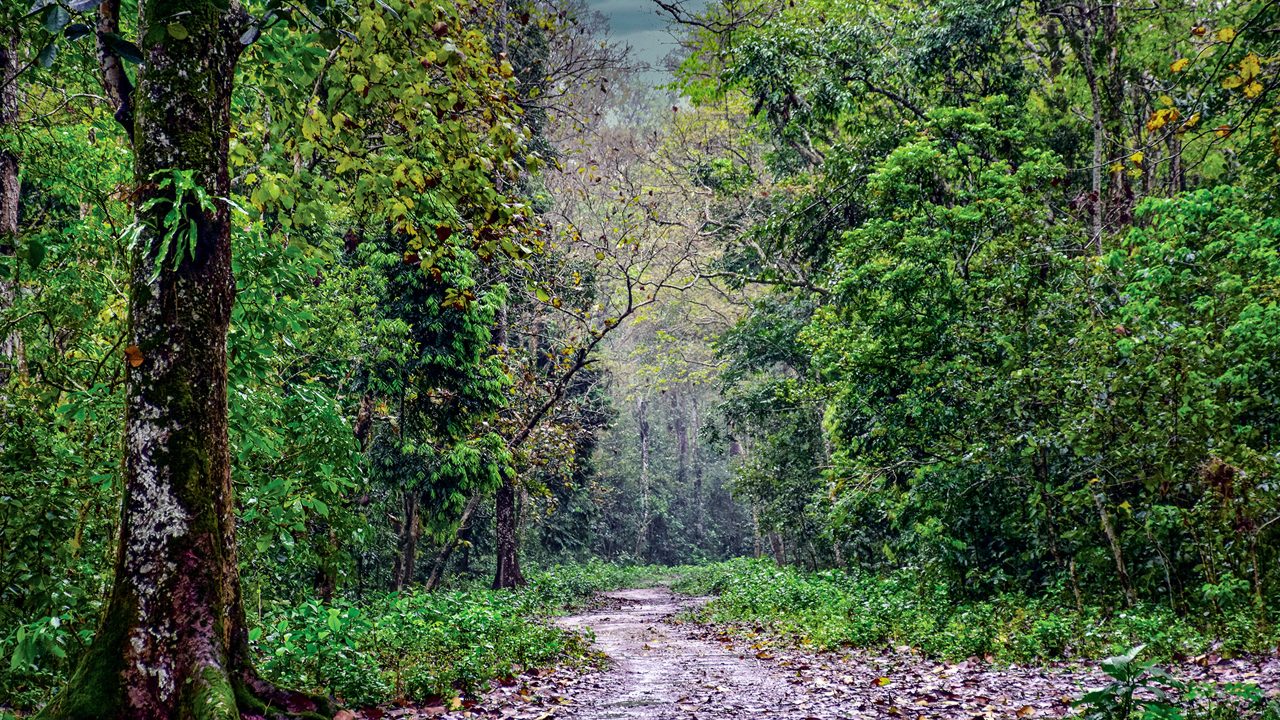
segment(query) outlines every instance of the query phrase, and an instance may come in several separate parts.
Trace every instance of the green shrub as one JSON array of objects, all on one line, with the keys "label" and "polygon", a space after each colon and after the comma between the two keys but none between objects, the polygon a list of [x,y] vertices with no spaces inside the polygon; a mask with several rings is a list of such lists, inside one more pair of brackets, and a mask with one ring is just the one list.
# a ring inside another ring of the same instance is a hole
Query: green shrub
[{"label": "green shrub", "polygon": [[343,600],[331,603],[307,602],[296,606],[270,608],[262,624],[265,631],[252,634],[262,659],[262,672],[269,678],[289,686],[331,694],[352,705],[370,705],[401,698],[418,699],[475,692],[492,678],[510,675],[524,668],[542,666],[585,655],[586,645],[582,639],[539,620],[534,611],[540,606],[521,593],[485,591],[456,591],[431,594],[414,592],[382,595],[357,607]]},{"label": "green shrub", "polygon": [[1247,612],[1232,613],[1200,626],[1164,606],[1147,603],[1114,615],[1095,605],[1079,610],[1050,596],[1002,595],[980,602],[951,596],[945,585],[925,582],[909,568],[885,576],[852,571],[805,572],[764,560],[740,559],[708,566],[682,568],[675,588],[681,592],[716,596],[702,611],[702,618],[716,622],[761,624],[799,643],[822,649],[908,645],[934,657],[951,660],[989,656],[1000,662],[1029,662],[1120,654],[1136,644],[1145,644],[1155,659],[1198,654],[1218,640],[1222,652],[1264,651],[1276,643],[1275,631],[1265,632]]},{"label": "green shrub", "polygon": [[583,565],[555,567],[531,574],[529,587],[516,592],[471,588],[429,593],[412,591],[379,595],[358,603],[340,599],[325,603],[313,600],[294,605],[280,604],[266,607],[258,627],[251,634],[265,676],[286,686],[331,694],[352,705],[365,706],[403,698],[413,700],[477,692],[491,679],[507,676],[525,669],[586,658],[589,647],[588,639],[553,626],[547,618],[557,611],[582,604],[599,592],[632,584],[652,573],[650,569],[624,567],[595,562]]}]

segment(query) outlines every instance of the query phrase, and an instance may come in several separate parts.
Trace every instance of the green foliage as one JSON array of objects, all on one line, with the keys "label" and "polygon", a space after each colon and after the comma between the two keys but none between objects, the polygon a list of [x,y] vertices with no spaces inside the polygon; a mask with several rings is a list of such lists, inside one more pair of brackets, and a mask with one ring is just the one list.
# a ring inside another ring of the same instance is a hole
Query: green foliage
[{"label": "green foliage", "polygon": [[1137,659],[1145,646],[1138,645],[1121,654],[1101,660],[1100,667],[1112,679],[1107,685],[1086,692],[1076,703],[1086,720],[1128,720],[1135,718],[1154,720],[1168,720],[1260,717],[1265,719],[1275,712],[1275,705],[1265,703],[1263,693],[1256,685],[1233,683],[1223,685],[1185,682],[1176,679],[1153,661]]},{"label": "green foliage", "polygon": [[433,593],[411,591],[378,595],[359,602],[310,600],[297,604],[278,603],[267,607],[251,637],[261,658],[260,666],[267,677],[290,686],[330,693],[355,706],[378,704],[400,699],[416,700],[476,693],[490,680],[509,676],[524,669],[588,659],[588,639],[551,625],[548,616],[564,608],[582,603],[598,592],[625,586],[649,571],[599,563],[577,566],[559,566],[530,576],[530,586],[519,592],[465,589]]},{"label": "green foliage", "polygon": [[1137,657],[1145,647],[1139,644],[1123,654],[1110,657],[1100,662],[1101,668],[1113,680],[1107,685],[1091,691],[1082,696],[1077,705],[1083,706],[1085,720],[1127,720],[1131,717],[1176,717],[1174,693],[1183,688],[1182,684],[1171,677],[1162,669],[1155,666],[1153,661],[1138,661]]},{"label": "green foliage", "polygon": [[491,591],[459,591],[434,594],[414,593],[387,595],[360,604],[311,602],[264,611],[263,630],[256,643],[264,658],[261,667],[267,678],[296,687],[331,693],[356,706],[386,703],[396,699],[419,700],[476,691],[486,681],[511,674],[523,667],[538,667],[585,655],[585,645],[572,635],[531,618],[519,597]]},{"label": "green foliage", "polygon": [[559,565],[529,575],[529,585],[520,592],[535,606],[550,608],[572,608],[592,599],[599,593],[615,589],[640,586],[662,575],[665,570],[652,566],[628,565],[593,560],[583,563]]},{"label": "green foliage", "polygon": [[[1040,662],[1117,653],[1138,643],[1148,643],[1154,657],[1161,659],[1204,653],[1217,639],[1210,628],[1196,627],[1158,604],[1147,604],[1118,614],[1094,605],[1075,610],[1053,600],[1008,593],[982,601],[970,601],[951,592],[943,585],[923,582],[919,574],[905,569],[884,576],[854,571],[805,572],[763,560],[739,560],[705,566],[681,568],[677,589],[686,593],[716,596],[701,613],[707,621],[763,625],[797,643],[824,651],[846,646],[873,648],[911,646],[930,656],[954,661],[972,657],[987,657],[999,662]],[[1254,626],[1251,635],[1234,636],[1220,647],[1225,652],[1267,651],[1278,640],[1274,632]]]},{"label": "green foliage", "polygon": [[[1276,311],[1280,231],[1274,221],[1276,151],[1271,87],[1257,77],[1273,77],[1275,42],[1252,29],[1275,18],[1270,6],[1230,2],[1207,18],[1188,5],[1164,7],[1158,17],[1139,4],[928,3],[912,7],[810,0],[786,4],[712,2],[680,73],[684,87],[698,103],[741,102],[756,121],[755,132],[718,158],[699,157],[685,169],[701,185],[752,149],[770,158],[753,185],[715,183],[726,217],[751,219],[726,234],[717,265],[731,279],[761,287],[741,321],[719,340],[727,433],[745,448],[734,483],[777,559],[818,567],[840,565],[937,588],[975,617],[937,622],[961,652],[999,643],[981,630],[1003,616],[1002,598],[1071,605],[1086,616],[1085,600],[1127,608],[1114,622],[1193,627],[1245,648],[1274,617],[1280,502],[1276,481]],[[1037,631],[1050,647],[1066,634],[1052,616]]]}]

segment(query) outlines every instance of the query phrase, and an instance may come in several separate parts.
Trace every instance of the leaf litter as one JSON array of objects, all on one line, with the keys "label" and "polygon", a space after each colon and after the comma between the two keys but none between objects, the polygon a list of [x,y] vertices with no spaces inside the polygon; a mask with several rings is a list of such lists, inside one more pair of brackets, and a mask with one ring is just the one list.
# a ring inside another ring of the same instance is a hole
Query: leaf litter
[{"label": "leaf litter", "polygon": [[[584,665],[531,670],[495,682],[484,696],[469,699],[361,713],[361,720],[395,720],[419,718],[525,720],[721,720],[765,717],[778,720],[851,720],[891,718],[910,720],[984,720],[988,718],[1055,718],[1073,715],[1072,700],[1106,680],[1094,663],[1058,663],[1045,666],[999,666],[977,658],[955,663],[934,661],[904,646],[879,652],[857,649],[820,653],[790,646],[750,627],[691,622],[688,614],[707,599],[680,597],[663,587],[610,592],[589,610],[559,621],[568,630],[594,634],[598,657]],[[1170,668],[1176,678],[1198,682],[1255,683],[1270,697],[1280,697],[1280,655],[1228,659],[1210,653]]]}]

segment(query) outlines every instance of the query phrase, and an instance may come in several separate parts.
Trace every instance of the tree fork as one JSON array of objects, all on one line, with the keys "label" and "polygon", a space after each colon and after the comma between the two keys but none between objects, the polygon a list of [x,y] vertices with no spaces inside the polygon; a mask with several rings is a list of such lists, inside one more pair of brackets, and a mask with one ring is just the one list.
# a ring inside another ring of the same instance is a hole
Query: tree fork
[{"label": "tree fork", "polygon": [[[328,701],[278,689],[258,677],[253,667],[239,585],[228,436],[226,340],[235,291],[231,267],[228,156],[232,83],[247,17],[235,0],[144,0],[139,5],[139,30],[144,58],[133,100],[137,238],[132,251],[125,427],[125,486],[113,588],[99,629],[66,688],[40,715],[45,718],[155,718],[330,717]],[[179,172],[188,174],[212,202],[198,200],[195,192],[175,190]],[[178,227],[165,227],[167,213],[178,205]]]}]

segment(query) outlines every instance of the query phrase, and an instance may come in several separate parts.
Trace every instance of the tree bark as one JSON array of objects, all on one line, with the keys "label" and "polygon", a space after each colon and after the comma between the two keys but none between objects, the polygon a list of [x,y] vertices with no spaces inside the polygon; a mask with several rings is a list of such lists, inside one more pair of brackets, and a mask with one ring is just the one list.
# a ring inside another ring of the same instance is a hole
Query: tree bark
[{"label": "tree bark", "polygon": [[124,67],[124,62],[111,50],[106,38],[110,35],[120,33],[119,17],[120,7],[120,0],[104,0],[98,7],[98,18],[96,30],[96,47],[102,84],[107,98],[113,109],[113,115],[132,141],[134,131],[133,86]]},{"label": "tree bark", "polygon": [[[114,582],[102,623],[66,688],[41,714],[49,718],[190,718],[238,720],[241,716],[330,715],[327,702],[280,690],[262,681],[253,670],[238,574],[228,440],[226,338],[235,289],[232,275],[227,161],[232,83],[246,16],[235,0],[194,0],[182,3],[143,0],[139,5],[139,37],[144,38],[134,127],[139,237],[133,248],[125,425],[125,486]],[[163,182],[186,170],[213,202],[207,205]],[[177,227],[165,227],[165,215],[176,204],[182,215]],[[181,22],[184,39],[173,38],[172,24]],[[161,257],[165,234],[177,234]],[[185,241],[193,228],[194,242]]]},{"label": "tree bark", "polygon": [[[518,516],[516,506],[516,490],[514,478],[504,476],[495,498],[495,531],[497,550],[497,564],[493,585],[493,589],[511,589],[525,586],[527,582],[520,568],[519,557]],[[500,354],[505,355],[508,344],[508,311],[505,305],[498,312],[496,342]],[[529,436],[527,432],[519,435],[509,446],[514,451]]]},{"label": "tree bark", "polygon": [[393,588],[400,591],[413,582],[415,570],[417,545],[421,535],[420,510],[421,496],[415,489],[403,491],[401,499],[402,515],[399,527],[396,559],[393,574]]},{"label": "tree bark", "polygon": [[650,521],[650,511],[649,507],[650,497],[650,427],[647,416],[647,400],[642,397],[637,401],[636,414],[640,445],[640,458],[641,466],[640,471],[641,499],[640,515],[635,547],[635,556],[638,561],[642,561],[647,550],[647,539]]},{"label": "tree bark", "polygon": [[695,516],[694,521],[694,539],[700,544],[705,536],[705,519],[703,493],[704,470],[698,441],[700,422],[699,404],[697,394],[691,396],[691,418],[692,429],[690,447],[690,458],[693,475],[693,499]]},{"label": "tree bark", "polygon": [[[9,147],[0,147],[0,263],[8,265],[15,255],[17,242],[20,187],[18,157]],[[6,33],[0,40],[0,133],[6,132],[17,122],[19,105],[17,76],[20,66],[17,51],[17,37]],[[16,328],[0,337],[0,384],[4,383],[12,373],[22,373],[23,357],[21,337]],[[0,277],[0,317],[13,306],[17,295],[17,283],[12,277]]]},{"label": "tree bark", "polygon": [[459,520],[458,526],[454,533],[441,549],[433,565],[432,571],[426,585],[426,590],[430,592],[437,589],[442,580],[452,554],[469,528],[470,518],[479,507],[481,495],[477,493],[470,497]]},{"label": "tree bark", "polygon": [[518,550],[516,491],[514,480],[504,478],[496,494],[497,568],[493,585],[493,589],[511,589],[527,585],[527,581],[523,575],[519,565]]},{"label": "tree bark", "polygon": [[670,397],[670,403],[672,414],[672,425],[675,436],[677,456],[677,467],[676,478],[677,486],[683,488],[688,479],[689,469],[689,447],[688,424],[684,414],[684,409],[677,392],[671,392]]},{"label": "tree bark", "polygon": [[1128,607],[1133,607],[1137,601],[1136,595],[1125,564],[1122,547],[1106,507],[1107,501],[1104,492],[1100,489],[1093,493],[1094,502],[1099,514],[1100,524],[1112,552],[1117,571],[1117,576],[1122,586]]}]

